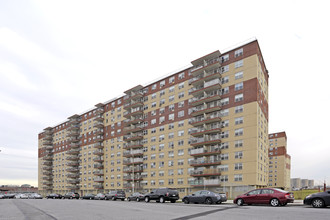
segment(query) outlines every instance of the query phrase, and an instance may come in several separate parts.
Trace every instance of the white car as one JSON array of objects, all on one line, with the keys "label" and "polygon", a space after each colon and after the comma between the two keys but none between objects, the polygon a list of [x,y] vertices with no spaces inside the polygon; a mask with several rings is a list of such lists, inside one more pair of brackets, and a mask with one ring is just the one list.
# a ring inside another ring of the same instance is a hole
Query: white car
[{"label": "white car", "polygon": [[27,199],[28,197],[26,194],[20,193],[16,195],[15,198],[18,199]]}]

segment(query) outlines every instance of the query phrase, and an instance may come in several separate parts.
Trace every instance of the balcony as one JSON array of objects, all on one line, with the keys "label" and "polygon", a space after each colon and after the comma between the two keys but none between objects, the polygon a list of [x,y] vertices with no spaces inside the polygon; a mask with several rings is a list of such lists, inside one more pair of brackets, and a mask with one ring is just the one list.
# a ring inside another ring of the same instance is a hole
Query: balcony
[{"label": "balcony", "polygon": [[103,128],[104,126],[103,122],[94,122],[93,127],[96,128],[94,127],[99,128]]},{"label": "balcony", "polygon": [[75,184],[79,183],[79,179],[67,179],[67,183],[74,184]]},{"label": "balcony", "polygon": [[138,108],[140,109],[132,112],[126,111],[126,113],[124,113],[124,117],[127,118],[135,117],[141,115],[143,115],[143,109],[142,108]]},{"label": "balcony", "polygon": [[128,126],[132,124],[134,125],[135,124],[139,124],[143,122],[145,120],[141,117],[132,117],[134,118],[130,118],[125,122],[125,126]]},{"label": "balcony", "polygon": [[44,140],[52,140],[53,138],[52,134],[48,134],[50,135],[45,135],[44,138]]},{"label": "balcony", "polygon": [[74,149],[79,148],[79,143],[75,142],[74,143],[70,143],[70,145],[69,145],[71,149],[76,148]]},{"label": "balcony", "polygon": [[48,186],[52,186],[53,184],[53,182],[51,181],[43,181],[42,184]]},{"label": "balcony", "polygon": [[70,189],[75,190],[79,189],[79,186],[77,185],[66,185],[66,188]]},{"label": "balcony", "polygon": [[44,131],[44,135],[47,136],[48,135],[52,135],[53,133],[52,129],[45,129]]},{"label": "balcony", "polygon": [[47,161],[52,161],[53,159],[53,155],[46,155],[48,156],[44,156],[43,159]]},{"label": "balcony", "polygon": [[210,179],[208,180],[199,180],[189,181],[188,184],[189,184],[196,187],[211,186],[217,186],[221,185],[221,181],[218,179]]},{"label": "balcony", "polygon": [[52,164],[52,160],[50,161],[44,161],[42,164],[46,166],[51,166]]},{"label": "balcony", "polygon": [[220,60],[215,60],[212,62],[213,61],[209,62],[204,62],[204,64],[197,66],[196,66],[191,70],[191,74],[194,76],[196,76],[203,73],[208,72],[209,72],[214,69],[218,69],[221,65],[219,61]]},{"label": "balcony", "polygon": [[124,98],[124,102],[127,103],[131,101],[132,100],[138,100],[142,98],[143,96],[143,92],[139,91],[134,91],[136,92],[130,91],[130,95],[124,97],[127,97],[125,98]]},{"label": "balcony", "polygon": [[215,176],[220,176],[221,174],[221,170],[219,169],[205,169],[203,170],[195,170],[189,173],[189,174],[194,177],[198,177]]},{"label": "balcony", "polygon": [[99,115],[95,117],[94,118],[93,120],[97,122],[102,122],[103,124],[104,119],[102,115]]},{"label": "balcony", "polygon": [[67,131],[74,132],[75,132],[79,131],[80,127],[79,125],[73,125],[73,124],[67,128]]},{"label": "balcony", "polygon": [[45,150],[53,150],[53,146],[51,145],[47,145],[43,147],[45,147]]},{"label": "balcony", "polygon": [[43,171],[42,174],[46,176],[51,175],[52,175],[52,172],[48,171]]},{"label": "balcony", "polygon": [[94,157],[93,160],[95,162],[103,162],[104,161],[103,157]]},{"label": "balcony", "polygon": [[131,159],[124,159],[123,162],[124,165],[129,165],[142,164],[143,162],[143,158],[135,158]]},{"label": "balcony", "polygon": [[104,189],[103,184],[95,184],[92,186],[96,189],[103,189],[103,187]]},{"label": "balcony", "polygon": [[123,154],[124,157],[131,157],[142,156],[143,154],[143,150],[139,149],[137,150],[125,151]]},{"label": "balcony", "polygon": [[97,163],[93,165],[93,168],[96,169],[102,169],[105,167],[101,164]]},{"label": "balcony", "polygon": [[67,166],[76,167],[80,164],[79,163],[78,161],[74,161],[70,162],[67,162],[66,164]]},{"label": "balcony", "polygon": [[140,174],[136,175],[132,176],[134,175],[128,175],[123,177],[123,180],[126,181],[134,181],[132,180],[137,181],[139,181],[143,179],[142,175],[138,175]]},{"label": "balcony", "polygon": [[66,175],[68,178],[78,178],[79,176],[79,174],[71,173],[70,173]]},{"label": "balcony", "polygon": [[[103,142],[104,141],[103,136],[98,136],[96,137],[95,137],[94,141],[99,142]],[[102,143],[97,143],[100,144]]]},{"label": "balcony", "polygon": [[95,155],[103,155],[104,153],[104,151],[102,150],[94,150],[93,153]]},{"label": "balcony", "polygon": [[100,143],[95,143],[94,142],[93,147],[99,149],[103,149],[104,147],[103,143],[99,142]]},{"label": "balcony", "polygon": [[78,156],[68,156],[64,159],[72,161],[76,161],[79,160],[80,157]]},{"label": "balcony", "polygon": [[41,168],[44,170],[48,170],[46,171],[51,170],[54,168],[51,166],[47,165]]},{"label": "balcony", "polygon": [[66,168],[66,171],[69,172],[75,173],[79,171],[79,169],[77,168],[70,167]]},{"label": "balcony", "polygon": [[193,138],[189,141],[192,141],[189,143],[193,146],[205,145],[221,143],[221,137],[218,133],[218,135],[214,135],[209,137],[199,138]]},{"label": "balcony", "polygon": [[127,134],[133,132],[131,133],[135,132],[138,132],[143,130],[143,126],[141,125],[137,125],[135,126],[125,127],[124,129],[124,133]]},{"label": "balcony", "polygon": [[77,131],[71,131],[67,132],[66,137],[74,137],[79,136],[79,130],[75,130]]},{"label": "balcony", "polygon": [[195,106],[200,105],[205,102],[209,102],[222,99],[221,98],[221,92],[217,91],[214,91],[197,97],[191,98],[189,101],[189,105],[191,106]]},{"label": "balcony", "polygon": [[49,181],[53,179],[53,176],[45,176],[41,179],[46,180],[48,180]]},{"label": "balcony", "polygon": [[69,141],[73,143],[77,143],[81,140],[77,137],[72,137],[68,138],[68,140]]},{"label": "balcony", "polygon": [[[133,188],[133,184],[131,183],[124,183],[123,186],[123,188],[128,189],[132,189]],[[140,183],[134,183],[134,189],[138,190],[143,188],[141,186]]]},{"label": "balcony", "polygon": [[199,166],[208,166],[219,165],[221,164],[221,160],[219,159],[202,159],[200,160],[193,160],[189,162],[189,165],[196,167]]},{"label": "balcony", "polygon": [[189,84],[190,84],[195,87],[198,86],[202,84],[204,84],[205,81],[209,81],[215,79],[220,79],[221,77],[221,72],[220,68],[207,72],[197,75],[193,78],[189,80]]},{"label": "balcony", "polygon": [[194,116],[195,116],[208,113],[215,111],[220,111],[222,105],[220,101],[217,101],[209,103],[206,105],[202,105],[195,107],[191,108],[191,115]]},{"label": "balcony", "polygon": [[144,145],[140,142],[132,142],[134,143],[130,142],[132,143],[123,146],[123,149],[129,149],[142,148],[143,146]]},{"label": "balcony", "polygon": [[52,140],[47,140],[43,139],[43,145],[52,145]]},{"label": "balcony", "polygon": [[94,182],[104,182],[104,178],[102,177],[98,178],[94,178]]},{"label": "balcony", "polygon": [[124,137],[124,141],[129,142],[127,141],[131,141],[142,140],[143,138],[143,134],[141,133],[142,134],[127,135]]},{"label": "balcony", "polygon": [[[133,173],[133,167],[124,167],[123,172],[126,173]],[[143,172],[143,168],[141,167],[134,167],[134,173],[139,173]]]},{"label": "balcony", "polygon": [[43,186],[42,188],[45,190],[52,190],[53,188],[53,186]]},{"label": "balcony", "polygon": [[223,127],[221,123],[216,123],[218,124],[215,124],[200,128],[196,128],[192,129],[192,133],[189,135],[196,136],[200,136],[204,134],[218,133],[221,132],[222,128]]},{"label": "balcony", "polygon": [[104,133],[103,129],[95,129],[93,132],[94,135],[103,135]]},{"label": "balcony", "polygon": [[199,125],[211,123],[215,122],[219,122],[223,119],[221,119],[222,115],[220,114],[211,114],[209,115],[205,116],[207,117],[202,116],[196,117],[191,119],[191,125],[194,126],[199,126]]},{"label": "balcony", "polygon": [[217,155],[221,153],[220,146],[221,145],[215,145],[217,146],[205,147],[193,149],[190,150],[190,155],[195,157],[202,156],[213,155]]},{"label": "balcony", "polygon": [[66,154],[73,155],[78,155],[80,153],[80,149],[71,149],[67,151]]},{"label": "balcony", "polygon": [[104,175],[103,170],[94,170],[93,173],[94,175],[99,176],[103,176]]}]

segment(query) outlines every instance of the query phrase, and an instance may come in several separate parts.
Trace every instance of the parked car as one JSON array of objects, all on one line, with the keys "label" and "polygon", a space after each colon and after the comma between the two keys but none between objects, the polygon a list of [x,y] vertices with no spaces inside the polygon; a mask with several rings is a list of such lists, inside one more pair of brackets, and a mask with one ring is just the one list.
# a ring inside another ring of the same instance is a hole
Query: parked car
[{"label": "parked car", "polygon": [[0,199],[4,199],[4,195],[2,194],[0,194]]},{"label": "parked car", "polygon": [[105,200],[105,194],[101,193],[99,193],[93,198],[96,200]]},{"label": "parked car", "polygon": [[131,194],[128,198],[127,196],[127,200],[130,201],[136,201],[138,202],[144,200],[144,195],[138,192]]},{"label": "parked car", "polygon": [[288,204],[286,203],[292,203],[294,202],[294,198],[293,193],[279,189],[273,188],[266,188],[262,189],[256,189],[248,192],[244,194],[240,195],[235,198],[234,203],[240,206],[244,204],[269,204],[272,206],[280,206],[278,205],[284,206]]},{"label": "parked car", "polygon": [[118,199],[121,199],[123,201],[125,200],[126,196],[125,192],[120,190],[116,190],[118,191],[111,191],[107,194],[105,195],[105,199],[108,200],[110,199],[114,201]]},{"label": "parked car", "polygon": [[70,192],[66,193],[63,197],[63,199],[79,199],[79,197],[80,197],[78,193]]},{"label": "parked car", "polygon": [[81,197],[83,199],[87,199],[91,200],[95,198],[95,194],[87,194]]},{"label": "parked car", "polygon": [[217,203],[215,204],[220,204],[223,202],[227,201],[227,197],[226,194],[222,193],[221,194],[212,192],[212,191],[203,190],[195,192],[191,195],[185,196],[182,200],[185,204],[194,203],[199,203],[212,204]]},{"label": "parked car", "polygon": [[4,199],[11,199],[15,198],[15,194],[4,194]]},{"label": "parked car", "polygon": [[51,199],[49,198],[54,199],[61,199],[64,197],[60,194],[58,194],[52,193],[54,194],[50,194],[46,196],[47,199]]},{"label": "parked car", "polygon": [[19,193],[15,195],[15,199],[27,199],[28,197],[28,195],[27,194]]},{"label": "parked car", "polygon": [[30,196],[34,199],[42,199],[43,198],[40,194],[36,193],[34,193]]},{"label": "parked car", "polygon": [[156,202],[164,203],[166,201],[170,201],[171,203],[175,203],[179,198],[179,194],[177,190],[176,189],[168,188],[158,188],[160,189],[156,189],[151,192],[147,194],[146,194],[144,198],[145,202],[149,202],[151,200],[156,200]]},{"label": "parked car", "polygon": [[311,205],[315,208],[322,208],[328,206],[330,206],[330,190],[328,191],[317,193],[311,194],[305,197],[304,202],[305,205]]}]

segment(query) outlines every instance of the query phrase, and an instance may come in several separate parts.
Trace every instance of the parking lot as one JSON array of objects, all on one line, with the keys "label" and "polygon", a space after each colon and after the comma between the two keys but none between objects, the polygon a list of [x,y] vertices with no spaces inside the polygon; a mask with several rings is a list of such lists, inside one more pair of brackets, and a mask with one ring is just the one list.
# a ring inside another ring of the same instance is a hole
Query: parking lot
[{"label": "parking lot", "polygon": [[257,219],[288,219],[292,220],[297,219],[329,219],[330,213],[330,207],[318,209],[303,205],[299,203],[289,204],[284,207],[273,207],[262,205],[254,206],[242,206],[240,207],[229,202],[219,205],[190,204],[176,203],[166,203],[162,204],[154,202],[147,203],[143,202],[84,200],[58,200],[48,199],[34,200],[9,199],[0,201],[0,219],[31,219],[35,220],[40,219],[155,219],[159,220],[164,219]]}]

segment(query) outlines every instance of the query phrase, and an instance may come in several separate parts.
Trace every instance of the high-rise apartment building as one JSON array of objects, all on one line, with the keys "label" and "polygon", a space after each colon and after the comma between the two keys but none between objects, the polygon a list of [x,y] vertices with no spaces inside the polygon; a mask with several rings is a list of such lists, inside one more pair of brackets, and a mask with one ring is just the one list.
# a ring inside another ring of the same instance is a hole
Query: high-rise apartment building
[{"label": "high-rise apartment building", "polygon": [[239,193],[250,188],[267,186],[268,180],[268,73],[257,41],[253,40],[225,52],[216,51],[191,62],[192,66],[147,85],[138,85],[126,91],[124,96],[97,105],[91,110],[71,116],[63,123],[45,129],[39,135],[39,190],[44,193],[54,192],[63,193],[74,190],[83,194],[90,192],[106,192],[116,189],[123,189],[127,191],[148,191],[155,188],[164,187],[177,188],[182,196],[202,188],[214,190]]},{"label": "high-rise apartment building", "polygon": [[287,152],[287,137],[285,132],[275,133],[269,134],[269,181],[268,186],[282,188],[290,191],[291,187],[290,181],[291,179],[291,156]]}]

